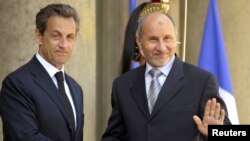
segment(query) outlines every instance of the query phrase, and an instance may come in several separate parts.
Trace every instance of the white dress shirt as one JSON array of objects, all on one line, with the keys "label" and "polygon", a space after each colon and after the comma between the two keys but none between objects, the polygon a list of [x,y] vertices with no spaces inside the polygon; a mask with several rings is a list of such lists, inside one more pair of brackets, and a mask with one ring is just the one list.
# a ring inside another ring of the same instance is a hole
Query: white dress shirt
[{"label": "white dress shirt", "polygon": [[[36,53],[36,56],[38,60],[42,65],[48,73],[53,81],[58,88],[57,81],[55,75],[58,71],[62,71],[63,72],[64,80],[65,80],[64,69],[64,65],[61,70],[59,70],[55,67],[49,63],[44,59],[43,59],[39,53]],[[75,125],[76,125],[75,128],[77,127],[76,116],[76,112],[74,104],[69,88],[67,83],[66,82],[66,81],[64,81],[64,85],[66,93],[67,96],[69,100],[73,110]]]},{"label": "white dress shirt", "polygon": [[[164,74],[162,75],[158,78],[158,79],[161,85],[161,87],[162,87],[171,69],[173,65],[173,63],[175,59],[175,55],[173,55],[173,56],[170,60],[165,66],[159,68],[155,68],[159,70]],[[150,64],[146,63],[145,77],[145,81],[146,89],[147,99],[149,96],[149,90],[152,79],[151,75],[148,72],[153,68]],[[158,98],[158,93],[157,96]]]}]

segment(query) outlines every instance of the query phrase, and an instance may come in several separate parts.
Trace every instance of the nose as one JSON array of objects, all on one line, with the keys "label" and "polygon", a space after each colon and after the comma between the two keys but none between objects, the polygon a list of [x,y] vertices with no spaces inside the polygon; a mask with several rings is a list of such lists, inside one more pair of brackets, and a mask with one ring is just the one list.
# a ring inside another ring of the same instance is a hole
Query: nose
[{"label": "nose", "polygon": [[59,45],[62,49],[63,48],[67,47],[68,42],[66,38],[62,37],[60,40]]},{"label": "nose", "polygon": [[167,45],[167,43],[161,40],[161,41],[158,42],[157,50],[164,51],[166,49]]}]

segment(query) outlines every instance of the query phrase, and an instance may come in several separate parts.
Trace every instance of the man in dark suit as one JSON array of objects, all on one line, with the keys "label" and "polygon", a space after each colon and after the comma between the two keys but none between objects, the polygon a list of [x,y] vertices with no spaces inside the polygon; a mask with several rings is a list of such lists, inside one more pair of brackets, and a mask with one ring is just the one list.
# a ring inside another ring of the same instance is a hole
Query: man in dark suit
[{"label": "man in dark suit", "polygon": [[145,58],[146,64],[127,72],[114,80],[112,91],[112,112],[108,122],[108,126],[102,138],[102,141],[182,141],[205,140],[208,134],[208,124],[231,124],[228,118],[227,111],[223,100],[219,97],[218,90],[218,86],[214,77],[209,73],[197,67],[182,61],[175,55],[176,47],[176,32],[174,23],[171,17],[157,8],[151,8],[146,6],[146,10],[142,10],[141,14],[138,21],[138,27],[136,36],[136,40],[140,50],[141,55]]},{"label": "man in dark suit", "polygon": [[[8,75],[3,82],[0,97],[0,113],[3,123],[3,129],[4,141],[83,141],[83,125],[84,121],[83,108],[83,93],[79,84],[72,78],[64,72],[64,65],[71,56],[73,47],[76,40],[77,33],[79,28],[79,18],[75,9],[68,5],[64,4],[50,4],[39,11],[36,16],[36,26],[35,35],[39,48],[39,50],[29,62]],[[57,77],[59,74],[61,78]]]}]

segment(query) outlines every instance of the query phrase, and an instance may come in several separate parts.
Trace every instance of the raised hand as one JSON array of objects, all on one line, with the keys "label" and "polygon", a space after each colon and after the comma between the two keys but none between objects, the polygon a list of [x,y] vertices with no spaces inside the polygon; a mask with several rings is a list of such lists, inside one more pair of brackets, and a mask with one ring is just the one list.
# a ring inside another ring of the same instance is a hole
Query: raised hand
[{"label": "raised hand", "polygon": [[222,110],[219,102],[218,104],[215,98],[211,99],[213,100],[208,100],[208,103],[207,101],[206,105],[203,118],[202,120],[196,115],[193,116],[193,118],[196,124],[198,129],[203,135],[207,136],[208,134],[208,125],[223,125],[223,123],[225,116],[225,112],[223,108]]}]

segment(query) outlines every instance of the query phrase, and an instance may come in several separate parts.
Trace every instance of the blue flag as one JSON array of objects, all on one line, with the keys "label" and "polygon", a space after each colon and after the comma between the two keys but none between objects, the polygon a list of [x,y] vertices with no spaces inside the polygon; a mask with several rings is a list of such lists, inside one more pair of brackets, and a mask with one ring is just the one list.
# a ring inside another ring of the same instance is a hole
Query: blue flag
[{"label": "blue flag", "polygon": [[136,7],[137,5],[137,0],[130,0],[129,3],[129,9],[130,15]]},{"label": "blue flag", "polygon": [[202,45],[200,53],[198,66],[210,72],[214,75],[215,75],[218,81],[219,85],[219,91],[220,95],[226,104],[228,110],[229,116],[230,121],[231,119],[232,124],[239,124],[239,122],[236,104],[235,99],[233,93],[230,77],[229,67],[227,62],[227,58],[225,48],[222,29],[221,27],[219,15],[217,5],[217,1],[215,0],[210,0],[209,6],[208,8],[205,26],[203,36]]}]

